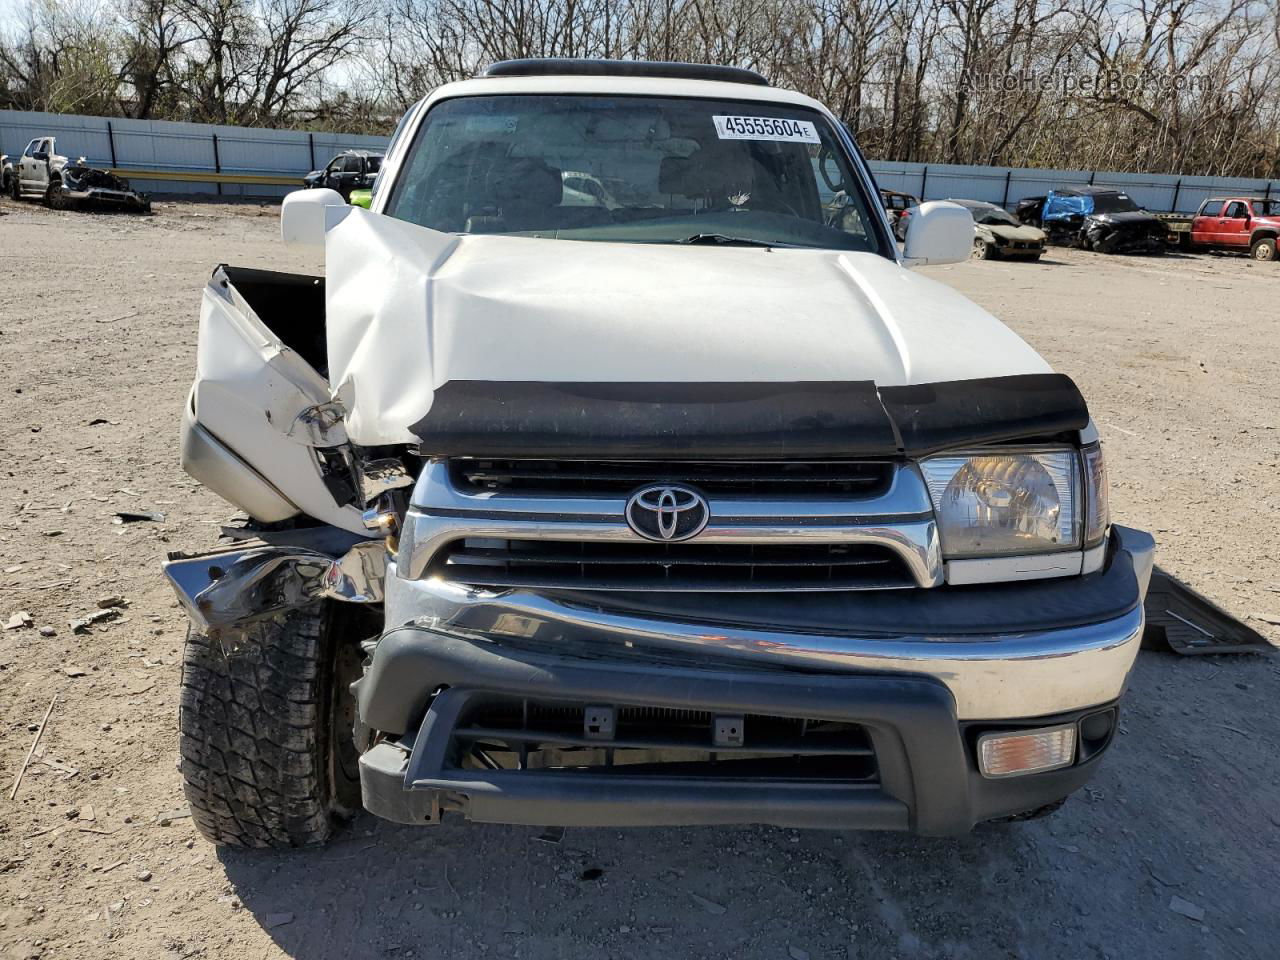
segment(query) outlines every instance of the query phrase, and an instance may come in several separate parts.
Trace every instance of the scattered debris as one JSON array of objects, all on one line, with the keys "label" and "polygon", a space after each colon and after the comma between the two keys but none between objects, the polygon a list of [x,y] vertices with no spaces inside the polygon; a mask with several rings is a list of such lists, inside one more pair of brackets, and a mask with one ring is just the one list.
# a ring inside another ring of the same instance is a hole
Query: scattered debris
[{"label": "scattered debris", "polygon": [[1263,614],[1253,613],[1251,618],[1273,625],[1280,625],[1280,615],[1268,614]]},{"label": "scattered debris", "polygon": [[1184,655],[1239,653],[1272,653],[1276,649],[1261,634],[1236,619],[1202,595],[1157,568],[1153,571],[1145,603],[1146,623],[1142,643],[1145,648],[1168,650]]},{"label": "scattered debris", "polygon": [[558,844],[562,841],[565,834],[565,827],[548,827],[540,834],[535,839],[542,842],[553,844]]},{"label": "scattered debris", "polygon": [[709,913],[713,915],[721,915],[725,914],[727,908],[720,904],[710,900],[695,893],[690,893],[691,899]]},{"label": "scattered debris", "polygon": [[1182,898],[1174,894],[1169,903],[1169,909],[1172,911],[1197,922],[1203,921],[1205,913],[1204,909],[1198,905]]},{"label": "scattered debris", "polygon": [[76,678],[86,676],[87,672],[82,668],[72,665],[63,665],[61,668],[64,674],[71,678]]},{"label": "scattered debris", "polygon": [[604,870],[597,867],[593,867],[585,870],[579,876],[579,881],[592,881],[600,879],[604,874]]},{"label": "scattered debris", "polygon": [[43,637],[49,638],[57,636],[57,632],[55,628],[48,626],[40,627],[38,633]]},{"label": "scattered debris", "polygon": [[28,627],[34,623],[29,611],[21,610],[12,615],[5,625],[5,630],[13,630]]},{"label": "scattered debris", "polygon": [[86,803],[79,808],[78,815],[78,820],[85,822],[93,822],[96,818],[95,810],[92,805]]},{"label": "scattered debris", "polygon": [[128,607],[128,602],[124,597],[113,595],[98,599],[97,606],[101,609],[106,609],[118,607]]},{"label": "scattered debris", "polygon": [[149,882],[152,878],[152,873],[150,870],[144,869],[135,874],[137,880],[141,882]]},{"label": "scattered debris", "polygon": [[157,522],[162,522],[166,519],[163,513],[151,511],[117,511],[113,523],[120,524],[125,524],[144,521]]},{"label": "scattered debris", "polygon": [[76,620],[69,621],[69,625],[74,633],[85,633],[96,623],[106,620],[114,619],[119,616],[121,611],[118,607],[110,607],[96,611]]},{"label": "scattered debris", "polygon": [[28,753],[18,771],[9,796],[10,802],[15,798],[25,773],[30,764],[59,696],[55,694],[51,700],[30,747]]},{"label": "scattered debris", "polygon": [[809,960],[810,956],[808,952],[798,947],[789,944],[788,949],[788,956],[793,960]]},{"label": "scattered debris", "polygon": [[119,425],[115,422],[102,417],[98,417],[89,421],[87,425],[89,426],[104,425]]},{"label": "scattered debris", "polygon": [[264,929],[270,929],[292,923],[296,916],[292,913],[272,913],[264,915],[262,923]]},{"label": "scattered debris", "polygon": [[183,809],[176,810],[160,815],[157,819],[158,826],[169,826],[173,821],[191,817],[190,809]]},{"label": "scattered debris", "polygon": [[96,322],[101,323],[111,323],[136,317],[139,315],[140,311],[136,310],[129,313],[108,318],[96,318]]},{"label": "scattered debris", "polygon": [[127,860],[118,860],[108,865],[100,868],[94,868],[102,873],[106,873],[126,864]]}]

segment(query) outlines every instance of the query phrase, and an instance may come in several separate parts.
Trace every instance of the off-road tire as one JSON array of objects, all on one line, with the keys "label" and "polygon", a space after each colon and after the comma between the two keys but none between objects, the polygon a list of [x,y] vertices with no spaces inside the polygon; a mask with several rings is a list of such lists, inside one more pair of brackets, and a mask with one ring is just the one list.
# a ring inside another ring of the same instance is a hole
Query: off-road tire
[{"label": "off-road tire", "polygon": [[1277,243],[1274,238],[1264,237],[1253,242],[1250,249],[1250,255],[1254,260],[1263,261],[1274,261],[1277,257]]},{"label": "off-road tire", "polygon": [[343,731],[335,728],[341,697],[350,695],[335,683],[336,632],[330,604],[317,603],[237,630],[221,630],[210,636],[190,629],[185,646],[179,716],[180,767],[195,826],[215,844],[259,848],[322,845],[330,836],[334,817],[358,805],[358,783],[351,783],[352,764],[338,762]]}]

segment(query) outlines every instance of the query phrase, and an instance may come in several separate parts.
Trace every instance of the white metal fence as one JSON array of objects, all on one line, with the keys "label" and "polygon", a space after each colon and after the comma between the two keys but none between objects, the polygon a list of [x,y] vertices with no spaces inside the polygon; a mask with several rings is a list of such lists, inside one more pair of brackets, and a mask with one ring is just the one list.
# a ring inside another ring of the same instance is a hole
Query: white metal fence
[{"label": "white metal fence", "polygon": [[[309,171],[322,166],[344,149],[384,149],[388,138],[158,121],[119,119],[0,110],[0,152],[18,156],[32,138],[56,135],[61,154],[86,157],[91,164],[121,170],[143,191],[265,196],[282,196]],[[1089,184],[1119,188],[1129,193],[1138,204],[1155,211],[1193,212],[1210,195],[1280,196],[1280,181],[1164,175],[871,161],[871,167],[881,187],[905,192],[926,199],[962,198],[988,201],[1008,206],[1025,196],[1043,195],[1055,187]],[[156,174],[155,180],[139,175],[142,171]]]},{"label": "white metal fence", "polygon": [[[280,196],[295,187],[290,183],[269,181],[300,181],[305,174],[324,165],[337,153],[347,149],[382,149],[388,141],[385,137],[320,133],[161,121],[106,118],[33,112],[0,111],[0,153],[19,156],[32,138],[56,136],[58,153],[71,157],[84,156],[91,165],[123,171],[136,188],[149,192],[223,194],[227,195]],[[143,172],[156,174],[154,179],[141,176]]]}]

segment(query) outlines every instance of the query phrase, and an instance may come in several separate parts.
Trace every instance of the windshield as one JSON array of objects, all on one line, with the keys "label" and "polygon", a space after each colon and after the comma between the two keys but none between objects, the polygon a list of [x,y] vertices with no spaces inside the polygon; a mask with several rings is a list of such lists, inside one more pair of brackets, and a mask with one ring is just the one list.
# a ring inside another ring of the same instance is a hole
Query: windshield
[{"label": "windshield", "polygon": [[1020,226],[1020,222],[1005,210],[994,208],[979,208],[971,211],[979,223],[986,225]]},{"label": "windshield", "polygon": [[707,240],[866,251],[892,255],[873,224],[866,198],[832,126],[816,111],[786,105],[700,99],[568,95],[472,96],[444,101],[431,108],[406,159],[384,213],[443,232],[505,234],[583,240],[671,243]]},{"label": "windshield", "polygon": [[1125,194],[1094,194],[1094,213],[1130,212],[1139,210],[1138,206]]}]

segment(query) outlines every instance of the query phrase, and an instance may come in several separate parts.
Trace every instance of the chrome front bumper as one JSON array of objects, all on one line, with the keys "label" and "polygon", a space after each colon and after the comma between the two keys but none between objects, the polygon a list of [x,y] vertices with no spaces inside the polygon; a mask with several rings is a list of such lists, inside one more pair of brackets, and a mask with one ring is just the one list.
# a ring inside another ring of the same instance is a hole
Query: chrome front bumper
[{"label": "chrome front bumper", "polygon": [[[1126,612],[1096,621],[1046,629],[979,634],[941,629],[922,633],[900,634],[860,630],[853,624],[834,624],[822,631],[689,622],[614,610],[561,595],[553,596],[524,591],[489,592],[469,589],[435,579],[409,580],[387,570],[385,607],[388,632],[406,624],[468,640],[552,650],[561,655],[622,660],[673,658],[704,665],[768,667],[834,674],[889,674],[923,676],[941,681],[954,696],[959,720],[997,720],[1043,716],[1108,702],[1120,697],[1141,641],[1144,620],[1142,606],[1153,563],[1154,541],[1141,531],[1117,528],[1112,536],[1133,570],[1132,601]],[[379,657],[375,650],[368,689],[378,687]],[[420,704],[403,705],[405,721]],[[1078,579],[1059,581],[1067,591]]]}]

